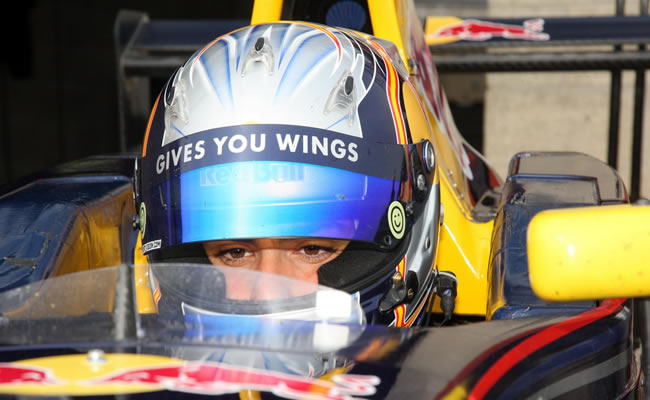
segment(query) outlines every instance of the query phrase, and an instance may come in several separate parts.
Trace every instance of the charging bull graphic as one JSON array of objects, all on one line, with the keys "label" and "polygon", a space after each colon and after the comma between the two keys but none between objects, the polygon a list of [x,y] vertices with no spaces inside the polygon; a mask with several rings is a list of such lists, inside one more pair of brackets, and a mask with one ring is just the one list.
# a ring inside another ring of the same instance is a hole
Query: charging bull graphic
[{"label": "charging bull graphic", "polygon": [[512,40],[547,41],[550,39],[550,35],[544,32],[544,20],[540,18],[525,20],[521,25],[500,23],[475,19],[463,19],[451,18],[430,18],[427,22],[427,27],[426,40],[429,45],[443,44],[461,40],[470,41],[484,41],[496,38]]},{"label": "charging bull graphic", "polygon": [[105,360],[98,364],[89,363],[83,355],[58,356],[11,363],[0,363],[0,393],[31,394],[89,395],[144,392],[164,390],[215,395],[250,390],[269,392],[281,397],[291,399],[318,399],[343,400],[374,395],[381,379],[372,375],[341,374],[332,376],[330,380],[326,380],[212,362],[187,362],[156,356],[120,354],[105,355]]}]

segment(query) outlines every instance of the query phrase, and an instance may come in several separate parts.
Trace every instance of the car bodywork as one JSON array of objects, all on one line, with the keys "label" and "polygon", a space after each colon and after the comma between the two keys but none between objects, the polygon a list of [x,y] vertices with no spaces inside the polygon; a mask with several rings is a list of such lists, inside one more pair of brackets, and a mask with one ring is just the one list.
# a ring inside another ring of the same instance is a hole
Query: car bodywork
[{"label": "car bodywork", "polygon": [[[408,72],[421,104],[427,112],[427,121],[413,121],[434,143],[443,217],[439,231],[437,257],[432,268],[455,273],[459,283],[454,314],[458,324],[441,327],[410,328],[414,306],[405,303],[395,308],[394,327],[367,326],[359,337],[334,352],[348,363],[320,377],[296,377],[250,368],[243,371],[206,360],[182,360],[172,351],[187,344],[177,338],[157,335],[160,323],[155,316],[145,269],[124,267],[112,268],[111,279],[96,279],[100,267],[143,262],[134,253],[138,238],[132,226],[136,213],[132,203],[133,155],[99,156],[73,162],[4,187],[0,197],[1,242],[0,289],[10,299],[25,299],[47,281],[66,283],[72,273],[89,273],[85,289],[71,295],[74,305],[58,300],[47,303],[67,310],[62,314],[40,311],[27,301],[24,318],[13,318],[5,305],[0,323],[0,394],[95,395],[166,396],[218,394],[235,398],[256,398],[254,391],[286,398],[579,398],[618,398],[642,394],[642,337],[639,332],[635,301],[627,297],[647,294],[623,288],[599,297],[596,288],[573,278],[569,285],[586,288],[584,296],[553,300],[555,277],[541,285],[552,293],[544,300],[533,290],[529,276],[529,260],[545,275],[544,247],[532,249],[527,235],[532,219],[556,209],[615,206],[632,209],[623,181],[610,166],[582,153],[533,152],[514,155],[506,179],[500,179],[486,160],[464,141],[455,126],[415,8],[411,1],[367,1],[366,5],[373,32],[394,64]],[[286,19],[287,7],[282,1],[255,2],[251,24]],[[89,299],[103,291],[105,304],[89,310]],[[130,41],[130,49],[144,42],[155,43],[154,35]],[[291,341],[271,351],[281,354],[292,348]],[[430,309],[435,315],[441,312],[438,301]],[[544,243],[546,233],[532,243]],[[104,280],[100,289],[92,285]]]}]

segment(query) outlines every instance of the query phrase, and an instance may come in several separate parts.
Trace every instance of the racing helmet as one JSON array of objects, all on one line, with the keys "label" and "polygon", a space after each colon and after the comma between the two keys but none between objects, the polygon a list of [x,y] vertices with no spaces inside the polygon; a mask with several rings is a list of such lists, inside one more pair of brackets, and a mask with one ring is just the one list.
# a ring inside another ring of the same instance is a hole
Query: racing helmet
[{"label": "racing helmet", "polygon": [[357,295],[368,322],[404,326],[420,323],[431,302],[440,213],[439,186],[431,133],[425,112],[395,45],[389,42],[353,31],[300,22],[280,22],[245,27],[218,38],[195,53],[169,79],[156,100],[146,129],[142,153],[136,160],[134,189],[143,252],[151,262],[209,262],[200,243],[207,241],[264,238],[325,238],[351,241],[343,253],[318,269],[318,283]]}]

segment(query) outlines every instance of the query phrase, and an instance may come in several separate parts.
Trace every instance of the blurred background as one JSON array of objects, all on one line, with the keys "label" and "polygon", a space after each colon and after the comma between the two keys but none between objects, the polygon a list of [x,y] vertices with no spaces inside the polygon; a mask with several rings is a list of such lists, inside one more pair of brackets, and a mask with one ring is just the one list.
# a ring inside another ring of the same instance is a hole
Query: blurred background
[{"label": "blurred background", "polygon": [[[33,0],[18,2],[14,10],[5,12],[6,22],[2,28],[6,49],[0,57],[0,185],[58,164],[92,155],[119,152],[117,68],[114,38],[114,23],[119,10],[127,9],[145,12],[153,19],[249,19],[253,0],[214,1],[196,0],[185,2],[158,0],[87,1],[77,0]],[[542,150],[564,150],[585,152],[607,162],[610,89],[611,73],[604,72],[555,72],[444,73],[442,78],[457,125],[469,143],[482,152],[504,179],[510,158],[519,151]],[[616,14],[616,0],[452,0],[414,0],[421,18],[431,15],[469,17],[530,17],[603,16]],[[618,162],[620,174],[629,187],[631,167],[634,71],[624,71],[622,75]],[[650,139],[643,141],[640,195],[650,197]],[[625,15],[639,15],[642,0],[623,1]],[[150,96],[154,98],[164,81],[152,84]],[[642,131],[647,133],[650,122],[645,118]],[[644,109],[647,116],[650,104],[645,100]]]}]

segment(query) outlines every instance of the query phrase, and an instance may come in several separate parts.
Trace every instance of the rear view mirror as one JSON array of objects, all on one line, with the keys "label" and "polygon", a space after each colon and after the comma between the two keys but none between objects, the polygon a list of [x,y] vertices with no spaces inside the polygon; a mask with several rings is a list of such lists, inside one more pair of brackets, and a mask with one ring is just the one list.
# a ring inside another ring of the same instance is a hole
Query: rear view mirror
[{"label": "rear view mirror", "polygon": [[650,205],[611,205],[605,206],[548,210],[542,211],[533,218],[528,229],[527,248],[531,286],[537,295],[546,301],[564,301],[595,300],[607,298],[641,297],[650,296]]}]

